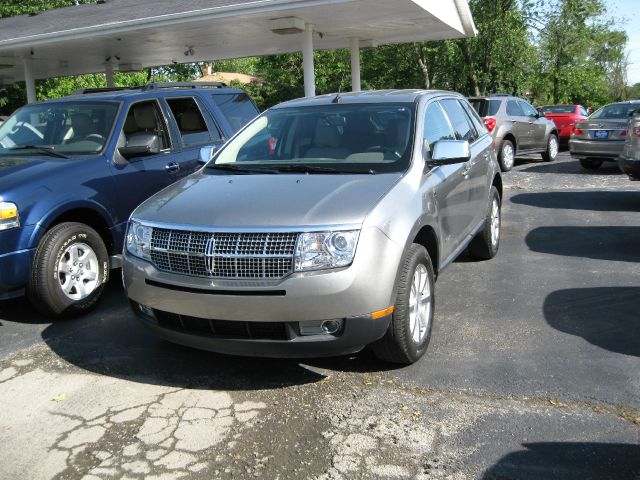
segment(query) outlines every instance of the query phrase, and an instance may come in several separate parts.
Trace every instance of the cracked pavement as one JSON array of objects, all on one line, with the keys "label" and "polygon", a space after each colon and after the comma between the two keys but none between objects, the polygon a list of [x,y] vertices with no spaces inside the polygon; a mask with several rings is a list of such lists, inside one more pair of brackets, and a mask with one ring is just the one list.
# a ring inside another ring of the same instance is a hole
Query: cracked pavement
[{"label": "cracked pavement", "polygon": [[471,262],[463,256],[443,273],[436,286],[437,310],[429,354],[415,365],[398,369],[377,361],[367,350],[350,357],[297,361],[230,357],[189,349],[158,340],[133,320],[115,274],[100,308],[84,318],[51,323],[34,312],[23,299],[0,303],[0,470],[0,479],[223,479],[242,478],[334,480],[361,479],[618,479],[640,480],[640,259],[640,185],[629,182],[612,167],[586,174],[564,154],[553,165],[525,159],[505,176],[504,237],[498,257],[491,262]]}]

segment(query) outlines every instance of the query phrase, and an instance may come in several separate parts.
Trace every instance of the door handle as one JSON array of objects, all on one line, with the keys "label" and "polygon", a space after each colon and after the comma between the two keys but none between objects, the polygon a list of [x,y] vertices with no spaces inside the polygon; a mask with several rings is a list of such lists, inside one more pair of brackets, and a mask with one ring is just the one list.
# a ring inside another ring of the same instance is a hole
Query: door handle
[{"label": "door handle", "polygon": [[180,165],[176,162],[171,162],[165,166],[166,171],[170,173],[174,173],[179,171],[180,169]]}]

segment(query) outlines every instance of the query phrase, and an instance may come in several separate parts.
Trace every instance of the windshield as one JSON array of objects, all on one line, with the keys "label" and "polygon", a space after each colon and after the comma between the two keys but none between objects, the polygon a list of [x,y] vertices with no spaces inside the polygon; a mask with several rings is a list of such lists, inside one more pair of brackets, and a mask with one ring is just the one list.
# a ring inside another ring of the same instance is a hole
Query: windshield
[{"label": "windshield", "polygon": [[598,110],[592,114],[589,118],[592,119],[626,119],[636,110],[640,107],[640,103],[631,104],[627,103],[621,103],[619,104],[613,104],[607,105]]},{"label": "windshield", "polygon": [[110,135],[119,104],[112,102],[73,102],[69,101],[31,105],[26,106],[19,110],[0,126],[0,155],[23,153],[34,153],[34,151],[48,149],[67,156],[98,153],[103,149]]},{"label": "windshield", "polygon": [[373,173],[402,171],[408,167],[411,154],[413,123],[415,104],[336,104],[308,107],[294,107],[269,110],[251,124],[226,146],[221,151],[210,167],[250,171],[270,170],[278,172],[287,171],[306,171],[312,173]]},{"label": "windshield", "polygon": [[541,110],[545,113],[574,113],[576,108],[575,105],[554,105],[550,106],[545,106],[541,107]]}]

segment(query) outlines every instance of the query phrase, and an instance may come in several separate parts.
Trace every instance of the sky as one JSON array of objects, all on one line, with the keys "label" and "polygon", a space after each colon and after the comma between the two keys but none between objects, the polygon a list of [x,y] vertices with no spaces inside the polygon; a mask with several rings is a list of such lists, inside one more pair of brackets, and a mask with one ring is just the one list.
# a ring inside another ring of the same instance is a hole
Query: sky
[{"label": "sky", "polygon": [[617,28],[625,30],[628,36],[627,51],[630,54],[628,59],[629,63],[627,74],[628,76],[627,81],[630,86],[640,82],[640,0],[604,0],[609,14],[616,22]]}]

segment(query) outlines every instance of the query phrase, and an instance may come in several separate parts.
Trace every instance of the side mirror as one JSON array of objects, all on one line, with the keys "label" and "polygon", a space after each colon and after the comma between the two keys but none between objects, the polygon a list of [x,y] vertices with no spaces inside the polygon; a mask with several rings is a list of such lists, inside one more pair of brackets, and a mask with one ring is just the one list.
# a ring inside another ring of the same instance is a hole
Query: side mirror
[{"label": "side mirror", "polygon": [[433,166],[449,165],[467,162],[471,158],[469,143],[465,140],[441,140],[435,143],[433,154],[431,159],[427,160],[428,165]]},{"label": "side mirror", "polygon": [[537,118],[545,118],[546,116],[544,112],[542,111],[538,111],[536,117]]},{"label": "side mirror", "polygon": [[130,136],[126,146],[118,148],[119,153],[127,160],[137,157],[153,155],[160,153],[159,140],[158,135],[151,133],[138,133]]},{"label": "side mirror", "polygon": [[199,152],[198,163],[204,165],[210,161],[214,153],[218,150],[219,146],[215,145],[205,146],[201,148]]}]

